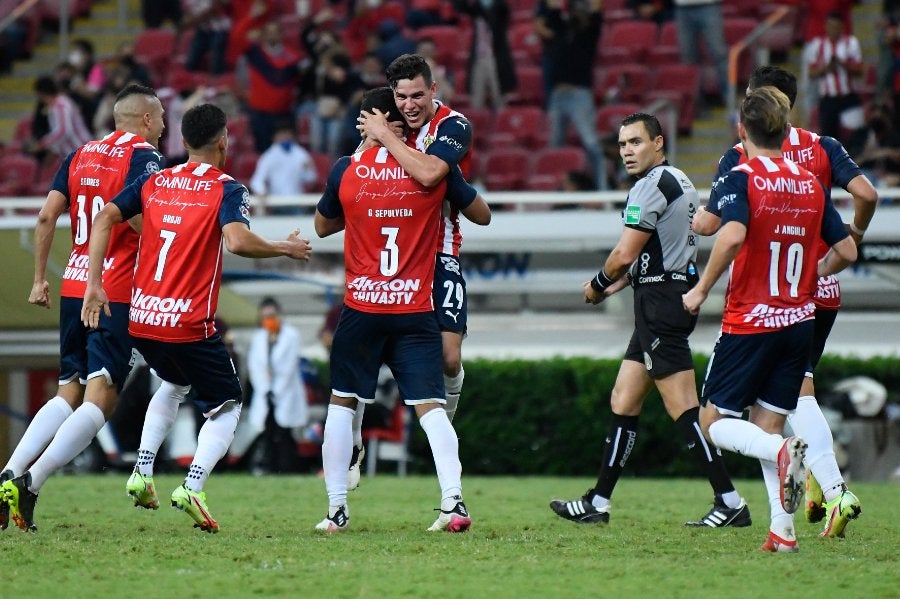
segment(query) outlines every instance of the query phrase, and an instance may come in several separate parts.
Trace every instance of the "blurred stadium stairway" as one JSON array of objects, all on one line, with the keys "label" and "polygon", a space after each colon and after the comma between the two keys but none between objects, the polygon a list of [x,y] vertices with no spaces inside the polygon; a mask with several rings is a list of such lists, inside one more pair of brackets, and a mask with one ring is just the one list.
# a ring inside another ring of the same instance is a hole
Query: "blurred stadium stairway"
[{"label": "blurred stadium stairway", "polygon": [[[34,78],[51,72],[60,59],[59,36],[44,29],[30,60],[17,60],[11,74],[0,76],[0,94],[3,100],[0,104],[0,142],[12,141],[17,122],[33,110],[35,100],[32,91]],[[143,27],[140,15],[140,0],[127,0],[127,26],[125,31],[119,31],[119,0],[93,0],[90,15],[77,18],[70,23],[70,40],[82,37],[89,39],[94,45],[96,61],[114,53],[121,42],[132,39]],[[31,10],[40,10],[38,5]]]},{"label": "blurred stadium stairway", "polygon": [[[684,171],[698,187],[708,187],[716,170],[718,160],[727,148],[736,141],[736,133],[731,122],[737,118],[728,114],[726,108],[712,108],[698,113],[698,117],[694,122],[692,135],[679,137],[677,162],[676,166]],[[872,71],[862,84],[862,94],[864,101],[870,100],[874,90],[874,69],[878,62],[878,24],[882,14],[881,0],[861,0],[853,9],[854,33],[860,42],[865,60]],[[778,64],[800,76],[802,61],[802,48],[796,46],[790,50],[784,62]],[[808,122],[800,106],[804,93],[801,89],[793,121],[800,126],[807,126]]]}]

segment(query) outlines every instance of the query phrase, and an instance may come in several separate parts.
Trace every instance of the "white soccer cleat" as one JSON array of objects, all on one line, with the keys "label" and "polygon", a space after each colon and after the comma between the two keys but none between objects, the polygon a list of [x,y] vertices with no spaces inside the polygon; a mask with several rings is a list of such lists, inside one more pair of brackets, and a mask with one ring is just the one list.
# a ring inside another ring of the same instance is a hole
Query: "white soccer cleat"
[{"label": "white soccer cleat", "polygon": [[791,436],[786,439],[779,451],[776,464],[780,485],[780,497],[783,509],[789,514],[793,514],[799,507],[803,500],[803,492],[805,484],[803,461],[808,444],[798,436]]},{"label": "white soccer cleat", "polygon": [[[458,532],[466,532],[471,526],[471,519],[461,496],[456,496],[442,501],[442,506],[439,510],[440,514],[432,525],[426,530],[433,532],[437,531]],[[451,508],[445,510],[444,507]]]},{"label": "white soccer cleat", "polygon": [[315,526],[315,530],[329,533],[346,531],[349,527],[349,515],[347,506],[345,505],[336,508],[330,507],[328,515],[326,518]]}]

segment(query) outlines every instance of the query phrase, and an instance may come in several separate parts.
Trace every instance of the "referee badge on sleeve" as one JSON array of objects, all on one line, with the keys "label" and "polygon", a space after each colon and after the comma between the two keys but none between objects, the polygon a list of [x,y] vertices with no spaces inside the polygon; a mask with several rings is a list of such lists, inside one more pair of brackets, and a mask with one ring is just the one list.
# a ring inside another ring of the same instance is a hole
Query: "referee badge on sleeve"
[{"label": "referee badge on sleeve", "polygon": [[640,206],[634,205],[630,205],[625,208],[624,215],[624,223],[627,225],[636,225],[640,223],[641,215],[641,210]]}]

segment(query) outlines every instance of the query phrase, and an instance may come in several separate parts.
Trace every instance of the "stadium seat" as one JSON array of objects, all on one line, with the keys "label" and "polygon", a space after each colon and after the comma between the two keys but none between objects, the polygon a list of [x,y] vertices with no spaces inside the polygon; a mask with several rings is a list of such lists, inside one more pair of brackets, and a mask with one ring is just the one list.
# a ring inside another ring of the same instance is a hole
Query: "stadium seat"
[{"label": "stadium seat", "polygon": [[667,21],[660,26],[658,39],[656,45],[650,49],[646,62],[657,67],[664,65],[679,63],[681,61],[678,41],[676,21]]},{"label": "stadium seat", "polygon": [[459,52],[464,51],[466,57],[470,49],[471,39],[471,30],[462,29],[452,25],[435,25],[418,28],[414,34],[416,41],[425,38],[430,38],[435,42],[437,63],[452,71],[457,67],[465,67],[465,61],[458,62]]},{"label": "stadium seat", "polygon": [[729,0],[722,3],[722,11],[725,18],[737,17],[758,18],[761,7],[770,3],[767,2],[759,2],[759,0]]},{"label": "stadium seat", "polygon": [[530,153],[522,148],[501,148],[491,150],[485,153],[485,157],[482,163],[483,178],[488,191],[505,191],[520,190],[524,188],[527,175]]},{"label": "stadium seat", "polygon": [[319,152],[311,152],[318,176],[317,182],[310,187],[309,192],[313,193],[317,193],[324,190],[327,179],[336,160],[334,157],[327,153]]},{"label": "stadium seat", "polygon": [[755,19],[740,17],[731,17],[724,19],[724,35],[727,46],[732,46],[738,43],[756,28],[758,21]]},{"label": "stadium seat", "polygon": [[249,182],[252,177],[259,159],[259,154],[244,151],[235,156],[231,169],[228,173],[239,182],[245,185],[249,185]]},{"label": "stadium seat", "polygon": [[[165,81],[169,66],[173,62],[173,58],[176,54],[176,37],[173,31],[161,28],[159,29],[145,29],[138,34],[134,43],[134,55],[136,60],[147,67],[154,82]],[[181,38],[190,37],[185,35]]]},{"label": "stadium seat", "polygon": [[10,149],[18,151],[32,139],[32,125],[33,117],[29,114],[18,120],[15,126],[12,141],[10,145]]},{"label": "stadium seat", "polygon": [[42,196],[46,195],[49,190],[57,171],[62,163],[62,158],[55,155],[47,155],[42,162],[38,162],[38,170],[34,178],[34,182],[31,187],[31,195]]},{"label": "stadium seat", "polygon": [[491,132],[493,128],[494,114],[489,108],[468,108],[462,111],[470,122],[472,126],[473,146],[483,148],[488,146],[491,136]]},{"label": "stadium seat", "polygon": [[534,28],[533,22],[519,22],[510,27],[508,37],[510,45],[510,49],[516,65],[534,65],[539,64],[543,51],[542,43],[540,38]]},{"label": "stadium seat", "polygon": [[227,125],[230,143],[232,145],[235,152],[255,152],[255,143],[249,125],[249,119],[245,114],[241,114],[228,121]]},{"label": "stadium seat", "polygon": [[584,150],[579,147],[562,147],[558,148],[545,148],[536,152],[531,159],[529,173],[526,183],[527,190],[556,190],[561,189],[563,181],[567,173],[571,171],[585,171],[587,167],[587,160]]},{"label": "stadium seat", "polygon": [[617,134],[623,118],[640,111],[640,105],[631,103],[621,103],[602,107],[597,111],[596,118],[596,125],[598,134],[601,138],[610,134]]},{"label": "stadium seat", "polygon": [[535,5],[534,0],[511,0],[508,2],[511,15],[511,21],[514,25],[522,23],[526,23],[531,24],[534,17]]},{"label": "stadium seat", "polygon": [[396,461],[398,466],[398,476],[406,476],[407,464],[410,460],[408,449],[409,431],[409,408],[401,401],[397,401],[392,413],[392,422],[390,428],[367,428],[362,430],[363,441],[367,442],[366,461],[366,476],[375,476],[378,460]]},{"label": "stadium seat", "polygon": [[494,125],[494,131],[489,143],[490,148],[501,146],[519,145],[536,148],[545,146],[548,129],[545,112],[542,108],[531,106],[510,106],[497,113]]},{"label": "stadium seat", "polygon": [[694,65],[680,64],[668,66],[665,70],[657,71],[656,77],[651,86],[653,92],[672,92],[681,96],[682,100],[679,116],[679,131],[690,131],[696,112],[696,101],[700,92],[700,79],[701,73],[700,68]]},{"label": "stadium seat", "polygon": [[[37,160],[31,156],[21,155],[7,155],[0,159],[0,171],[3,175],[3,181],[12,191],[13,195],[30,195],[35,182],[39,167]],[[43,193],[46,193],[46,188]]]},{"label": "stadium seat", "polygon": [[516,70],[517,84],[516,90],[509,97],[509,102],[515,104],[534,106],[543,106],[544,102],[543,77],[541,68],[536,66],[518,66]]},{"label": "stadium seat", "polygon": [[598,62],[602,64],[611,64],[624,62],[633,63],[641,63],[649,53],[650,49],[656,44],[658,27],[654,22],[641,20],[627,20],[613,23],[606,28],[596,50]]},{"label": "stadium seat", "polygon": [[604,22],[608,24],[621,21],[631,20],[635,18],[635,13],[628,5],[628,0],[604,0],[602,7]]},{"label": "stadium seat", "polygon": [[594,81],[595,96],[598,104],[606,103],[612,93],[615,102],[641,103],[650,87],[651,80],[653,76],[650,67],[634,63],[625,63],[621,64],[615,64],[603,69],[601,78]]}]

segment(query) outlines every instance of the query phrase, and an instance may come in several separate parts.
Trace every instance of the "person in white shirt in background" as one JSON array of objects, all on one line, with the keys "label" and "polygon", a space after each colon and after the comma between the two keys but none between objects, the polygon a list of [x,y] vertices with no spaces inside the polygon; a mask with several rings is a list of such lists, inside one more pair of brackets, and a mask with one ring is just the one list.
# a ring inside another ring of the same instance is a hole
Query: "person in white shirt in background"
[{"label": "person in white shirt in background", "polygon": [[[250,189],[266,209],[268,196],[287,196],[303,194],[306,189],[311,189],[318,179],[316,167],[312,157],[309,152],[298,144],[294,130],[290,125],[281,125],[276,130],[272,145],[260,156],[254,173],[250,181]],[[269,214],[296,214],[297,210],[292,207],[281,206],[267,209]]]},{"label": "person in white shirt in background", "polygon": [[[280,306],[274,298],[266,297],[259,304],[260,327],[254,332],[247,354],[247,367],[248,377],[253,389],[249,409],[244,423],[254,438],[258,438],[262,446],[262,463],[250,463],[254,472],[289,472],[295,470],[297,465],[297,449],[292,430],[307,423],[308,415],[307,397],[300,370],[301,336],[298,330],[282,320]],[[252,436],[244,432],[245,439]]]}]

